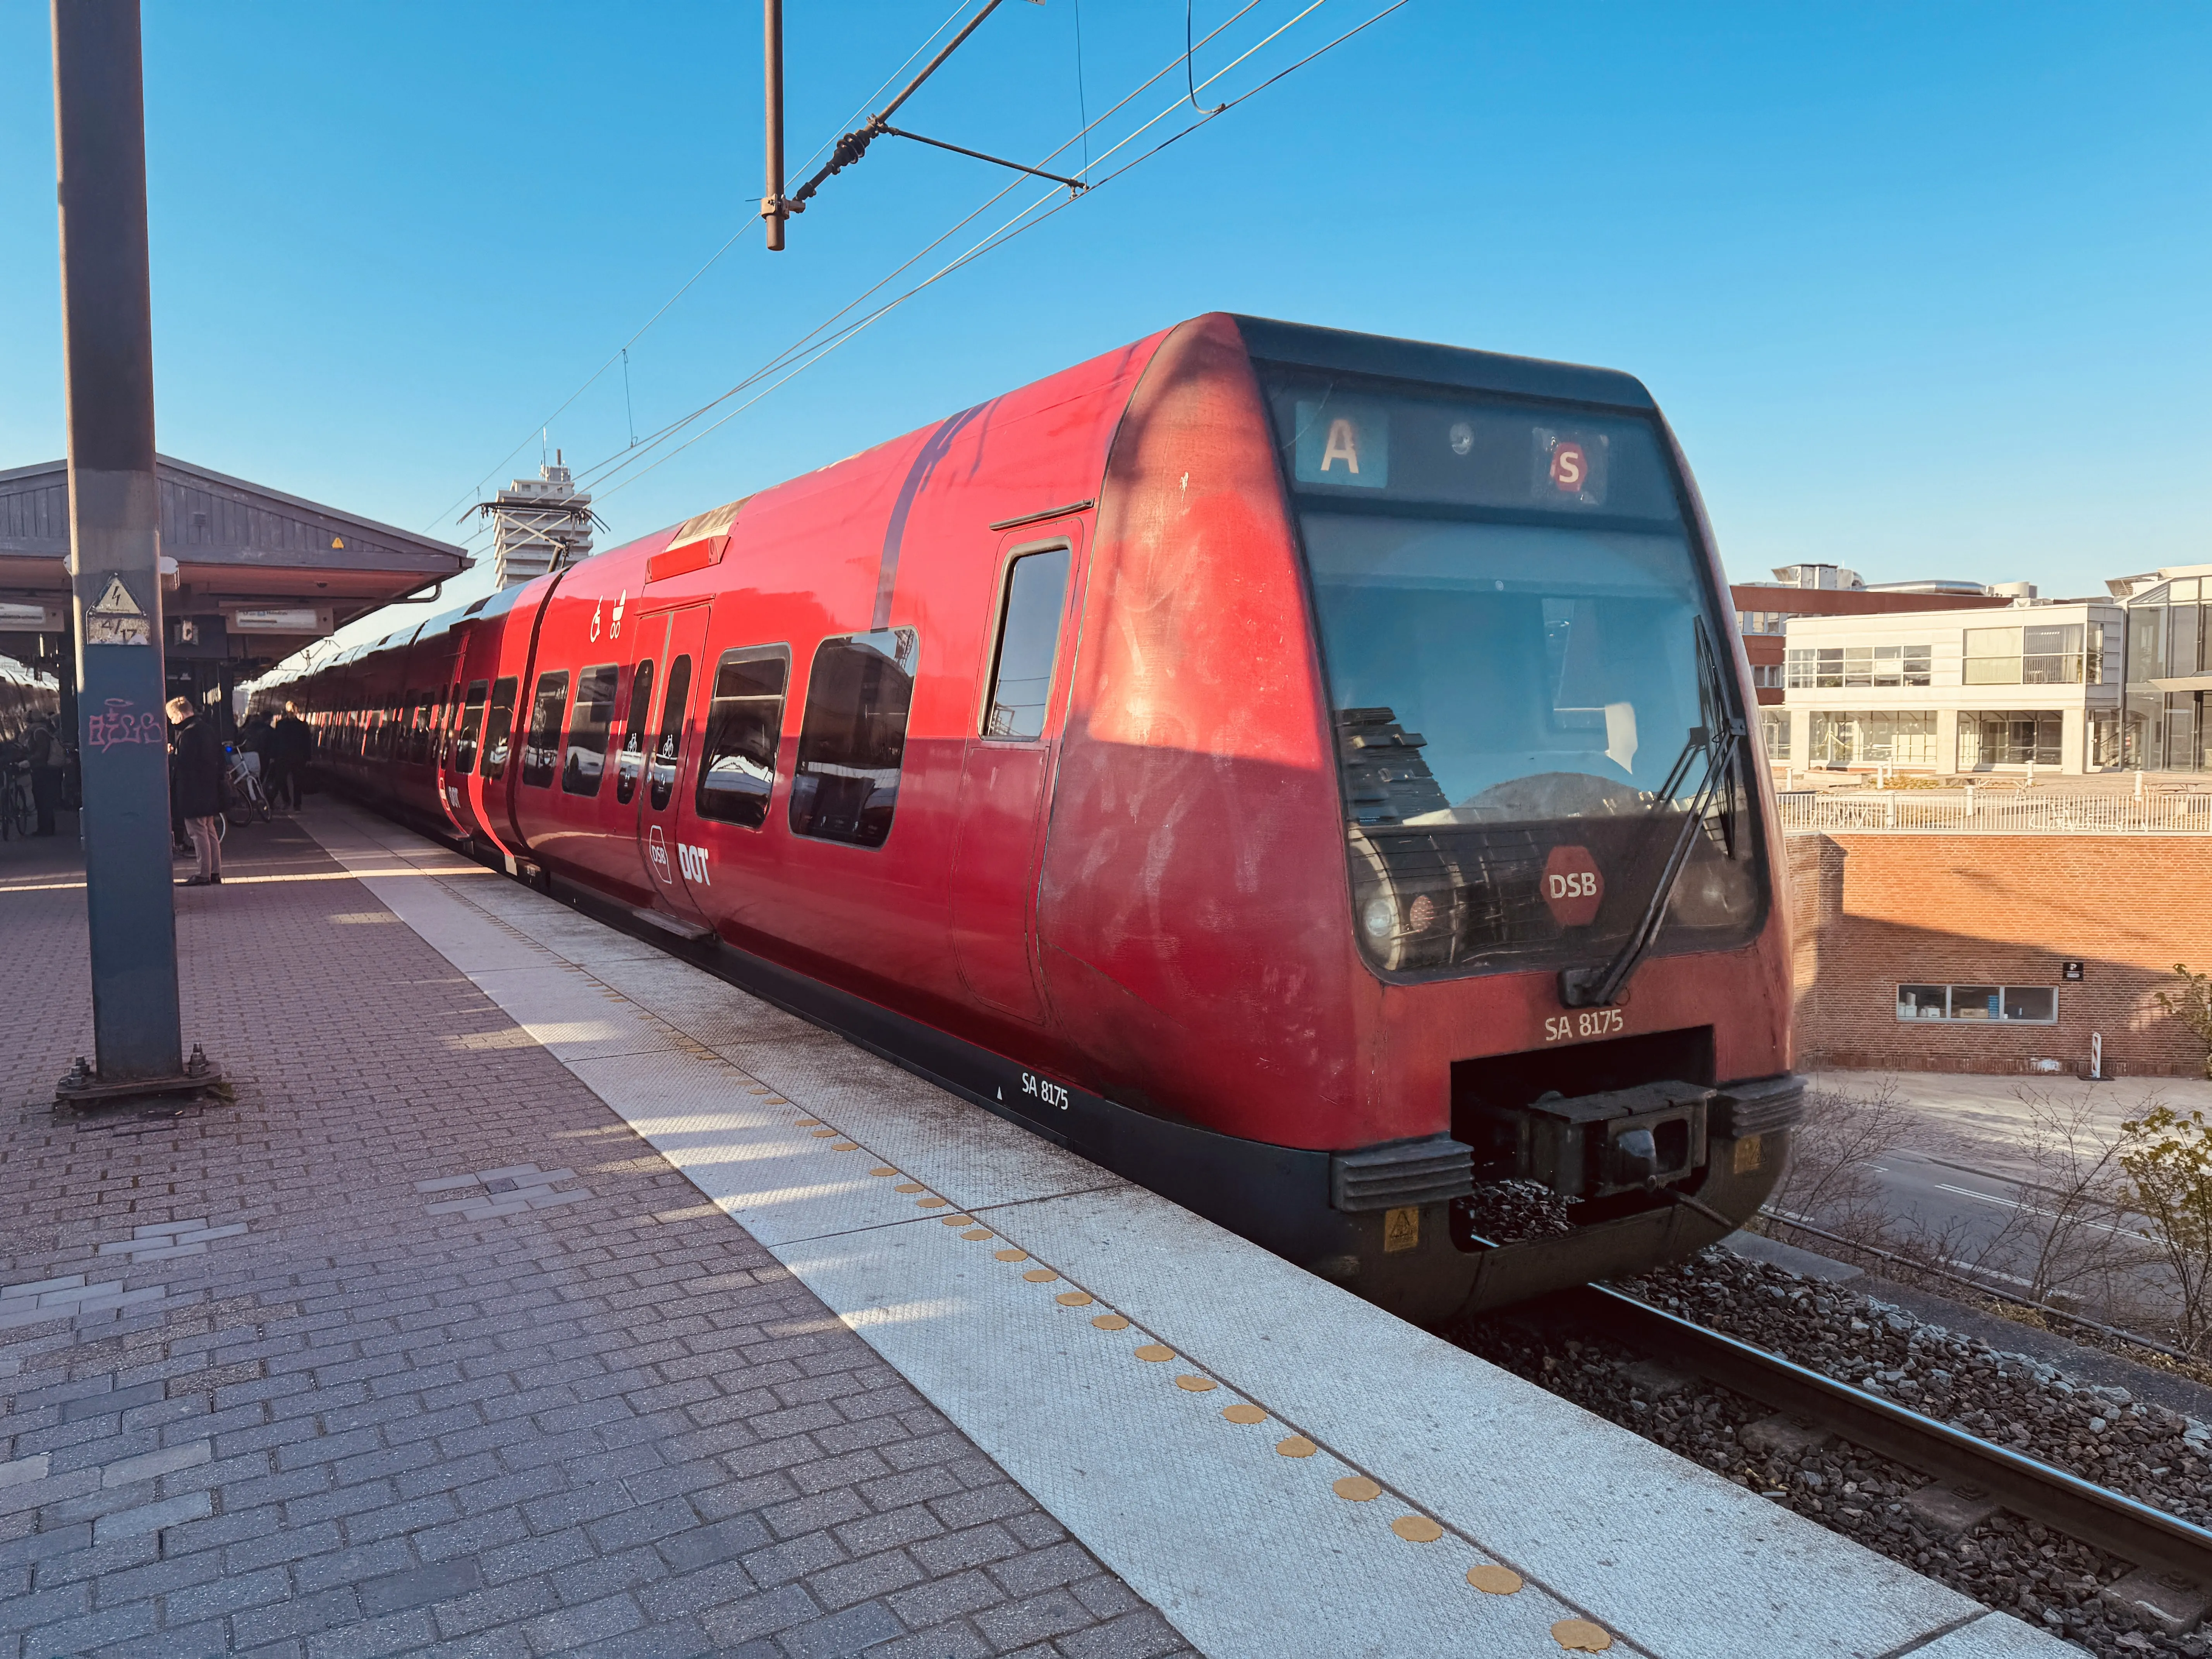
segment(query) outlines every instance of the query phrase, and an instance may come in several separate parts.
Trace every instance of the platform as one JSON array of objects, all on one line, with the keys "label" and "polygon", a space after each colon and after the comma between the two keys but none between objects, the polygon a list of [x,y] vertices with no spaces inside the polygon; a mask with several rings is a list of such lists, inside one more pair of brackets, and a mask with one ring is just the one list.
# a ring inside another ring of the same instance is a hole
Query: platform
[{"label": "platform", "polygon": [[[50,1008],[8,1072],[9,1152],[1,1164],[0,1392],[0,1656],[100,1651],[364,1650],[446,1644],[454,1651],[902,1655],[1544,1656],[1583,1638],[1665,1659],[1795,1655],[1984,1659],[2068,1650],[1474,1358],[689,964],[366,814],[322,806],[295,832],[240,831],[226,886],[179,895],[188,1028],[239,1083],[235,1104],[112,1127],[53,1124],[37,1097],[83,1042],[82,896],[68,871],[0,870],[9,1008]],[[1470,1570],[1502,1565],[1523,1584],[1510,1595],[1473,1589]]]}]

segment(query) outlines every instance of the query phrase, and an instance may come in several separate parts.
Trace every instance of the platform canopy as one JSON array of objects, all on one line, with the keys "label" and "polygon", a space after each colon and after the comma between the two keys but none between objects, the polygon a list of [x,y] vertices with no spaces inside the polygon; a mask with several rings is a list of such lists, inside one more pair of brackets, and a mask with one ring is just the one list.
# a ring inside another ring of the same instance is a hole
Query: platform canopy
[{"label": "platform canopy", "polygon": [[[165,654],[173,665],[182,659],[226,665],[226,678],[276,661],[378,605],[433,589],[471,564],[465,549],[167,457],[156,461],[164,579]],[[70,605],[68,481],[64,461],[0,471],[0,652],[32,660],[66,654]]]}]

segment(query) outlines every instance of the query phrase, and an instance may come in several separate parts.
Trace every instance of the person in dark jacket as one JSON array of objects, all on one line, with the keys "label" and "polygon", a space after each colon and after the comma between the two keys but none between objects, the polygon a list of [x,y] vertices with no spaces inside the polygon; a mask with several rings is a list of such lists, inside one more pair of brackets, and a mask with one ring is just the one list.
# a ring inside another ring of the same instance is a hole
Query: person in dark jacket
[{"label": "person in dark jacket", "polygon": [[36,817],[35,836],[50,836],[56,835],[56,811],[59,803],[67,757],[53,722],[42,717],[33,725],[27,735],[26,759],[32,787]]},{"label": "person in dark jacket", "polygon": [[179,696],[167,702],[175,759],[173,780],[174,812],[182,817],[195,846],[198,862],[198,872],[185,881],[185,885],[221,884],[220,821],[228,761],[222,743],[210,725],[200,717],[189,700]]},{"label": "person in dark jacket", "polygon": [[266,788],[272,805],[283,805],[283,794],[289,790],[290,808],[298,811],[301,803],[301,778],[313,757],[313,740],[309,726],[299,717],[295,705],[288,702],[283,714],[275,722],[270,735],[268,763],[273,769],[273,775]]}]

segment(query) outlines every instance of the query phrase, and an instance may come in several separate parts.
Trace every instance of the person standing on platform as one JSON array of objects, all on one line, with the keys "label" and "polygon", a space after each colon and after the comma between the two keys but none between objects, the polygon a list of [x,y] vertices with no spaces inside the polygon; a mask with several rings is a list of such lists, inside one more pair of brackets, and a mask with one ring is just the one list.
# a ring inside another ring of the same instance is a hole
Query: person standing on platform
[{"label": "person standing on platform", "polygon": [[301,803],[301,778],[313,757],[313,742],[310,729],[297,714],[295,705],[287,702],[283,714],[276,721],[270,733],[270,759],[276,774],[266,787],[272,805],[283,805],[281,796],[289,791],[290,810],[298,811]]},{"label": "person standing on platform", "polygon": [[221,738],[186,698],[175,697],[166,705],[173,726],[174,813],[183,818],[198,854],[198,873],[185,880],[185,885],[221,884],[220,823],[227,758]]},{"label": "person standing on platform", "polygon": [[56,811],[60,800],[67,757],[52,721],[42,717],[33,723],[27,735],[27,763],[36,816],[36,836],[53,836],[56,833]]}]

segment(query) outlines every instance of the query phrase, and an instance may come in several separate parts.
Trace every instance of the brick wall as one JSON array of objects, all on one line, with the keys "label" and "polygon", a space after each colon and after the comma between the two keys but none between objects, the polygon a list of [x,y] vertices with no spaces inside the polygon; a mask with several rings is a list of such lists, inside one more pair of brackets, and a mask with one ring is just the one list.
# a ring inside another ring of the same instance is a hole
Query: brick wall
[{"label": "brick wall", "polygon": [[[2203,1052],[2185,1027],[2158,1008],[2154,993],[2173,988],[2173,964],[2212,969],[2212,847],[2194,838],[2080,836],[1805,835],[1786,837],[1796,940],[1796,1048],[1799,1066],[1998,1073],[2033,1070],[2035,1060],[2058,1060],[2069,1072],[2086,1071],[2092,1032],[2102,1034],[2106,1072],[2121,1075],[2202,1076]],[[2059,988],[2057,1025],[1898,1021],[1893,1008],[1899,982],[2049,985]],[[2085,964],[2081,981],[2063,981],[2060,964],[2070,959]]]}]

